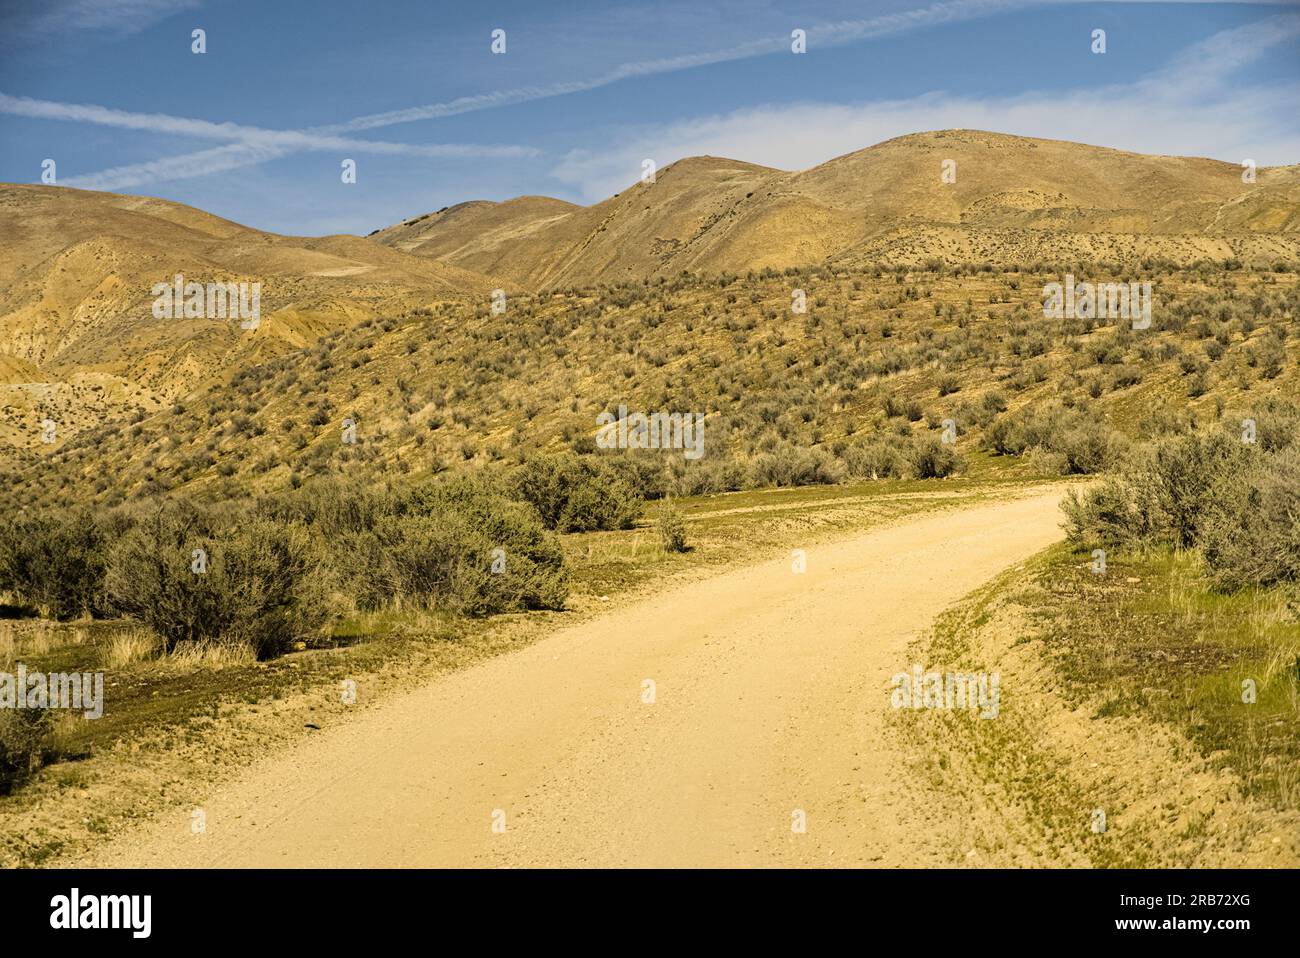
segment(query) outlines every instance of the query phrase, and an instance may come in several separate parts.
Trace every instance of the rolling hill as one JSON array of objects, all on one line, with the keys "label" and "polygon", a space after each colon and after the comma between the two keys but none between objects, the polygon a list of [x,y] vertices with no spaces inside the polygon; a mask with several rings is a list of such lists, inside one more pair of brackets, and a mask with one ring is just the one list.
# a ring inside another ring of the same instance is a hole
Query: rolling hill
[{"label": "rolling hill", "polygon": [[[805,382],[797,406],[811,403],[829,366],[842,367],[832,411],[863,409],[824,437],[878,425],[882,389],[910,393],[892,364],[902,342],[889,331],[907,326],[910,346],[925,353],[922,394],[944,376],[970,384],[988,378],[956,355],[933,350],[930,336],[967,338],[986,303],[988,320],[1030,331],[1042,286],[1073,266],[1102,263],[1114,277],[1159,279],[1166,307],[1188,310],[1159,361],[1215,370],[1181,328],[1194,317],[1249,364],[1258,339],[1239,297],[1281,294],[1300,259],[1300,167],[1262,169],[1251,185],[1232,164],[1202,159],[1148,156],[1076,144],[960,130],[900,137],[794,174],[720,157],[687,158],[591,208],[538,196],[459,204],[362,237],[301,238],[267,233],[165,200],[38,186],[0,185],[0,228],[9,241],[0,253],[0,442],[43,460],[85,430],[91,446],[138,423],[175,417],[157,449],[173,448],[168,483],[212,474],[212,461],[242,444],[269,447],[257,473],[278,483],[303,472],[290,464],[308,454],[315,470],[344,408],[404,439],[381,459],[467,460],[580,435],[589,413],[525,415],[559,404],[600,408],[634,384],[691,402],[687,380],[720,363],[756,362],[747,381],[709,387],[780,403],[767,343],[783,350],[786,375]],[[192,280],[261,282],[262,321],[255,331],[226,319],[155,319],[151,288],[179,273]],[[840,331],[831,343],[813,326],[788,344],[790,283],[808,287],[811,315]],[[1076,360],[1054,351],[1084,344],[1052,333],[1051,362],[1082,389]],[[1257,377],[1234,366],[1203,399]],[[488,296],[497,287],[512,291],[506,319],[490,314]],[[1196,297],[1221,296],[1229,319],[1197,312]],[[84,476],[98,485],[106,464],[83,447]],[[498,355],[498,348],[543,350],[523,364]],[[692,293],[651,292],[685,274]],[[41,422],[58,423],[57,442],[41,443]],[[1232,283],[1223,271],[1246,265],[1250,282]],[[137,490],[155,489],[145,468],[130,483]],[[418,447],[411,432],[412,417],[429,426]],[[598,343],[612,328],[632,346]],[[955,161],[955,183],[940,180],[945,160]],[[234,445],[205,434],[235,428]],[[702,344],[694,362],[681,352],[687,341]],[[1151,368],[1152,355],[1133,354],[1134,364]],[[782,441],[808,430],[783,425]],[[273,369],[281,387],[263,395]],[[815,430],[799,442],[820,444]]]},{"label": "rolling hill", "polygon": [[[1003,265],[1037,259],[1158,257],[1177,261],[1294,258],[1300,250],[1300,167],[1260,169],[1255,184],[1242,183],[1242,168],[1215,160],[1143,155],[1078,144],[966,130],[953,130],[900,137],[795,173],[714,157],[686,158],[659,171],[653,184],[639,183],[591,208],[538,197],[467,203],[379,230],[372,237],[386,245],[451,265],[502,275],[528,288],[542,289],[637,280],[689,271],[708,275],[833,262],[918,264],[934,256],[952,263],[982,261]],[[946,160],[955,162],[954,182],[941,181]]]},{"label": "rolling hill", "polygon": [[[0,384],[0,441],[34,441],[36,421],[51,414],[69,431],[127,409],[153,410],[210,379],[306,345],[320,335],[394,308],[488,294],[502,282],[432,260],[409,256],[356,236],[297,238],[261,232],[186,206],[156,199],[53,187],[0,184],[0,234],[7,238],[0,252],[0,355],[6,360]],[[189,282],[260,282],[262,323],[254,332],[224,319],[156,319],[152,313],[154,284],[171,281],[179,273]]]}]

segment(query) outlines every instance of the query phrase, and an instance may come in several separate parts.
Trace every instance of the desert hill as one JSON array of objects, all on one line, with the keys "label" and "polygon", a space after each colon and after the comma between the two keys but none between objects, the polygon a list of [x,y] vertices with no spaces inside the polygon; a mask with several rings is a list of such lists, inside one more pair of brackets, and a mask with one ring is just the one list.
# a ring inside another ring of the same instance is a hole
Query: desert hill
[{"label": "desert hill", "polygon": [[[363,321],[191,392],[149,416],[92,426],[57,446],[35,446],[0,472],[1,498],[54,506],[89,501],[111,504],[168,493],[227,499],[300,485],[318,476],[337,475],[368,483],[447,470],[493,468],[544,450],[592,451],[599,413],[612,410],[697,411],[707,416],[706,455],[697,463],[669,450],[630,458],[649,471],[669,470],[678,494],[900,474],[901,464],[935,447],[946,420],[959,424],[955,451],[983,468],[1021,468],[989,452],[1034,450],[1024,467],[1045,472],[1093,471],[1111,460],[1116,441],[1185,430],[1190,422],[1256,414],[1272,397],[1295,395],[1300,386],[1299,288],[1294,265],[1264,269],[1205,263],[1189,270],[1164,265],[1151,274],[1159,302],[1151,329],[1135,332],[1126,321],[1045,320],[1040,291],[1060,276],[1054,263],[1034,272],[986,266],[846,269],[823,266],[712,279],[697,276],[511,296],[505,315],[492,314],[486,302],[450,302]],[[807,291],[807,313],[791,313],[791,288]],[[1112,264],[1096,264],[1100,275],[1116,275]]]},{"label": "desert hill", "polygon": [[[485,297],[502,282],[435,261],[409,256],[354,235],[299,239],[255,230],[187,206],[156,199],[44,186],[0,184],[0,234],[7,239],[0,251],[0,355],[23,364],[25,383],[42,389],[12,388],[14,375],[7,372],[2,382],[4,422],[10,429],[30,433],[41,414],[55,414],[68,431],[104,417],[119,400],[150,410],[216,376],[304,345],[323,333],[393,308],[465,297]],[[152,313],[154,283],[171,282],[177,273],[190,282],[261,282],[261,323],[255,333],[225,319],[156,319]],[[97,389],[76,385],[88,375]]]},{"label": "desert hill", "polygon": [[[0,443],[49,456],[84,430],[115,432],[203,397],[236,417],[175,421],[168,429],[203,449],[205,429],[243,422],[261,438],[274,430],[317,448],[342,408],[365,409],[399,433],[412,409],[458,408],[454,429],[438,427],[438,456],[449,461],[484,443],[486,396],[473,411],[462,407],[470,392],[529,392],[543,408],[558,395],[604,402],[641,367],[680,353],[678,341],[655,332],[615,370],[597,319],[584,332],[571,327],[568,309],[607,311],[621,323],[658,327],[694,342],[703,334],[749,339],[787,324],[791,282],[807,284],[814,317],[832,307],[843,330],[876,328],[884,364],[898,341],[886,333],[914,307],[917,338],[945,327],[929,308],[973,310],[980,302],[1030,324],[1044,283],[1081,264],[1098,264],[1112,278],[1150,276],[1170,296],[1171,284],[1208,295],[1223,271],[1245,265],[1261,289],[1287,288],[1300,257],[1300,167],[1260,169],[1256,184],[1242,183],[1240,167],[1218,161],[1141,155],[1076,144],[968,131],[948,131],[897,138],[795,174],[714,156],[684,159],[591,208],[533,195],[499,203],[471,200],[371,234],[309,238],[273,235],[165,200],[38,186],[0,185],[0,414]],[[189,280],[262,282],[262,323],[252,332],[227,319],[155,319],[151,288],[179,273]],[[278,391],[226,403],[258,370],[300,368],[331,395]],[[482,342],[466,338],[470,325],[504,348],[545,350],[530,360],[527,383],[511,361],[482,368]],[[488,430],[500,449],[519,446],[517,408],[510,406]],[[376,338],[410,359],[374,367],[360,345]],[[450,363],[445,389],[411,401],[432,368]],[[691,273],[692,296],[647,295],[655,285],[678,280]],[[512,294],[506,319],[489,314],[489,293],[500,286]],[[838,361],[856,365],[866,342],[848,331]],[[60,424],[56,445],[41,444],[40,422],[47,417]],[[206,454],[194,454],[178,474],[202,476]],[[1256,335],[1244,326],[1220,336],[1224,348]],[[398,340],[391,323],[420,325],[429,332]],[[989,290],[974,277],[988,271],[1009,278]],[[691,322],[683,330],[664,318],[687,307]],[[700,354],[708,363],[737,361],[724,349]],[[956,163],[956,181],[941,182],[944,160]],[[671,387],[700,372],[685,363]],[[97,478],[104,465],[89,457],[86,474]],[[453,372],[474,384],[455,386]]]},{"label": "desert hill", "polygon": [[[1300,169],[1289,167],[1258,170],[1255,184],[1242,183],[1242,167],[1208,159],[1144,155],[1072,143],[953,129],[900,137],[795,173],[712,157],[687,158],[658,171],[654,184],[640,183],[590,208],[532,196],[500,203],[473,202],[377,231],[378,242],[449,264],[502,275],[526,287],[541,289],[674,275],[682,271],[708,274],[811,265],[830,260],[920,263],[929,258],[1011,264],[1029,259],[1112,258],[1124,253],[1179,261],[1288,258],[1300,251]],[[955,182],[941,181],[945,160],[955,161]],[[975,245],[962,241],[973,230],[982,237]]]}]

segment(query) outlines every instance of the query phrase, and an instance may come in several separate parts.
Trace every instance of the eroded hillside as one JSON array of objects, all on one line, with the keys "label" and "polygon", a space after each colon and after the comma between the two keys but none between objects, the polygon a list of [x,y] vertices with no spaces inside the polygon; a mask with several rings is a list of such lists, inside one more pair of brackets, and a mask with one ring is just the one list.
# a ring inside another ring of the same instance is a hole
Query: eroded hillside
[{"label": "eroded hillside", "polygon": [[[47,417],[60,423],[65,434],[137,409],[149,413],[211,379],[297,349],[322,334],[389,310],[456,297],[485,295],[500,282],[452,266],[408,256],[358,237],[294,238],[257,231],[185,206],[155,199],[41,186],[1,185],[0,232],[6,239],[0,258],[0,442],[30,445],[39,440],[38,423]],[[260,283],[260,324],[251,332],[224,318],[156,318],[152,311],[155,283],[172,283],[179,273],[188,283]]]}]

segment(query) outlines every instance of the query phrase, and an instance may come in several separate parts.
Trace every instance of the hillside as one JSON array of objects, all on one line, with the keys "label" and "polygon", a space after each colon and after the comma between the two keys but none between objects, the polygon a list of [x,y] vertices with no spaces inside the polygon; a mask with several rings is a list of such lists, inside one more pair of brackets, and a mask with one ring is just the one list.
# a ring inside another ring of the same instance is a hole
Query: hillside
[{"label": "hillside", "polygon": [[[7,366],[0,382],[0,439],[33,440],[33,422],[49,413],[68,430],[138,406],[150,411],[208,379],[302,346],[322,334],[395,307],[465,296],[484,296],[501,282],[452,266],[408,256],[358,237],[295,238],[260,232],[183,205],[155,199],[52,187],[0,184],[0,234],[7,239],[0,253],[0,352]],[[224,319],[156,319],[152,314],[154,283],[171,282],[177,273],[190,282],[261,282],[261,324],[254,332]],[[24,371],[17,380],[9,368],[17,362]]]},{"label": "hillside", "polygon": [[[575,438],[633,387],[653,387],[641,399],[725,395],[752,408],[767,401],[809,408],[809,418],[778,428],[780,442],[806,447],[888,426],[875,413],[886,387],[903,399],[937,389],[941,377],[992,388],[1007,377],[991,368],[1008,324],[1043,343],[1042,359],[1081,387],[1075,354],[1089,342],[1036,326],[1043,284],[1092,267],[1093,278],[1153,280],[1161,296],[1168,362],[1190,350],[1184,371],[1207,379],[1202,396],[1229,391],[1218,358],[1203,356],[1199,339],[1212,336],[1222,354],[1255,349],[1260,296],[1270,295],[1271,321],[1293,321],[1287,297],[1300,256],[1300,167],[1260,170],[1257,184],[1242,184],[1238,167],[1210,160],[1146,156],[1082,145],[966,131],[903,136],[796,174],[710,156],[684,160],[592,208],[532,195],[502,203],[466,202],[371,234],[309,238],[272,235],[164,200],[36,186],[0,186],[0,227],[11,240],[0,254],[0,441],[45,461],[82,433],[117,436],[167,421],[168,470],[123,471],[113,450],[84,452],[86,473],[102,492],[111,473],[137,493],[210,478],[226,448],[212,430],[253,430],[239,442],[267,450],[264,462],[243,455],[222,470],[254,469],[271,485],[304,475],[293,463],[310,452],[312,471],[330,459],[322,443],[343,408],[403,437],[396,446],[341,452],[380,463],[471,462]],[[151,287],[179,273],[189,280],[261,282],[262,321],[255,331],[226,319],[154,319]],[[970,335],[986,329],[992,353],[977,365],[964,360]],[[925,388],[898,377],[903,346],[926,357],[915,370]],[[1174,328],[1167,312],[1204,299],[1227,317],[1192,311]],[[506,318],[489,313],[488,295],[499,286],[512,292]],[[796,285],[808,291],[810,315],[791,317],[790,294]],[[832,430],[807,430],[805,424],[859,408]],[[842,369],[834,391],[816,395],[829,368]],[[758,454],[759,428],[746,435],[742,459]],[[1136,353],[1128,364],[1152,376],[1152,356]],[[748,369],[743,379],[719,385],[720,369]],[[945,159],[956,160],[956,183],[939,181]],[[41,443],[41,422],[57,422],[56,442]],[[1189,319],[1215,320],[1189,341]],[[783,349],[783,370],[770,366],[772,343]],[[575,416],[529,413],[567,404]],[[201,423],[182,412],[208,404]],[[261,396],[262,385],[280,376],[281,387]],[[400,361],[371,365],[392,349]],[[617,349],[601,340],[620,329]],[[276,451],[275,435],[295,447]]]},{"label": "hillside", "polygon": [[[1202,258],[1271,261],[1300,253],[1300,168],[1259,169],[1256,184],[1243,184],[1239,165],[1203,159],[1143,155],[1072,143],[953,129],[897,138],[796,173],[711,157],[686,158],[659,171],[653,184],[640,183],[590,208],[532,196],[501,203],[471,202],[377,231],[373,237],[384,244],[452,265],[499,274],[527,287],[541,289],[677,275],[682,270],[707,274],[812,265],[821,262],[922,264],[927,258],[1011,265],[1032,258],[1122,259],[1147,255],[1187,264]],[[956,161],[955,183],[943,183],[940,174],[944,160]]]},{"label": "hillside", "polygon": [[[493,315],[486,303],[448,303],[370,319],[210,385],[134,424],[106,423],[55,447],[40,447],[4,472],[12,503],[114,502],[176,491],[218,499],[265,493],[329,473],[370,481],[492,465],[553,448],[593,452],[598,413],[609,410],[701,412],[707,417],[705,455],[696,463],[671,450],[630,457],[681,493],[924,472],[917,455],[933,453],[947,419],[959,430],[952,452],[979,468],[1021,468],[996,452],[1031,453],[1022,465],[1037,474],[1098,470],[1110,460],[1112,445],[1259,408],[1270,397],[1300,394],[1299,287],[1294,266],[1278,271],[1203,265],[1191,270],[1162,265],[1152,272],[1158,305],[1151,328],[1135,332],[1126,322],[1044,319],[1040,290],[1061,276],[1056,267],[1040,264],[1012,272],[983,265],[964,268],[768,271],[745,278],[693,278],[512,297],[506,316]],[[808,313],[790,313],[793,288],[806,290]],[[1124,276],[1116,265],[1081,265],[1094,275]],[[356,423],[355,445],[343,441],[343,422]]]}]

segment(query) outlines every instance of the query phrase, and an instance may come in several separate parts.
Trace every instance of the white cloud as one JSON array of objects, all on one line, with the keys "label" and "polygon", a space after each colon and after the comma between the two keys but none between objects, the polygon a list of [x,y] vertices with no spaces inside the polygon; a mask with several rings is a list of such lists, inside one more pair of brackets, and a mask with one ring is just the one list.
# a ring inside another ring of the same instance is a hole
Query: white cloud
[{"label": "white cloud", "polygon": [[551,172],[585,201],[594,202],[621,191],[639,177],[642,160],[649,157],[660,167],[687,156],[715,155],[791,170],[809,168],[830,159],[894,137],[927,130],[964,128],[1074,141],[1147,153],[1209,156],[1237,163],[1248,156],[1263,166],[1300,162],[1300,128],[1294,120],[1294,104],[1300,101],[1300,84],[1283,83],[1267,87],[1233,85],[1231,75],[1270,48],[1300,35],[1300,16],[1288,14],[1223,32],[1185,52],[1172,65],[1132,84],[1074,91],[1030,93],[1012,97],[979,99],[937,91],[912,98],[845,105],[811,102],[742,110],[655,127],[628,130],[602,150],[570,152]]},{"label": "white cloud", "polygon": [[91,30],[119,36],[136,33],[179,12],[197,8],[200,0],[17,0],[5,13],[5,32],[9,43],[19,40],[29,42],[60,37],[70,31]]},{"label": "white cloud", "polygon": [[0,113],[30,117],[83,122],[139,130],[221,140],[234,140],[247,145],[285,150],[353,150],[358,152],[443,157],[499,156],[514,157],[537,155],[538,150],[528,147],[510,145],[438,144],[422,145],[344,138],[313,130],[274,130],[231,123],[219,123],[164,114],[144,114],[112,109],[96,105],[62,103],[0,93]]},{"label": "white cloud", "polygon": [[115,191],[147,183],[213,174],[269,161],[288,154],[288,150],[272,146],[237,143],[211,149],[148,162],[120,166],[81,176],[61,177],[60,185],[84,189]]},{"label": "white cloud", "polygon": [[332,150],[347,153],[414,156],[438,158],[457,157],[526,157],[539,155],[535,148],[513,145],[439,144],[410,144],[354,139],[309,130],[285,131],[157,114],[143,114],[86,104],[73,104],[0,94],[0,113],[36,118],[90,123],[128,129],[236,142],[226,146],[143,163],[122,166],[79,177],[64,178],[63,184],[82,188],[112,190],[154,181],[205,175],[264,162],[298,151]]}]

